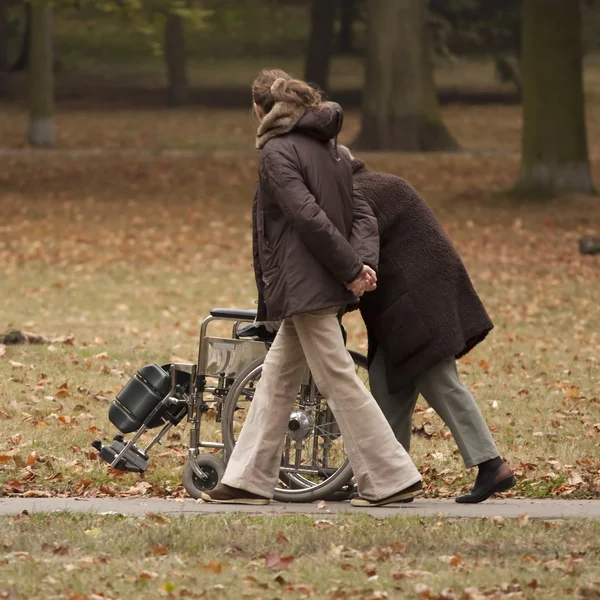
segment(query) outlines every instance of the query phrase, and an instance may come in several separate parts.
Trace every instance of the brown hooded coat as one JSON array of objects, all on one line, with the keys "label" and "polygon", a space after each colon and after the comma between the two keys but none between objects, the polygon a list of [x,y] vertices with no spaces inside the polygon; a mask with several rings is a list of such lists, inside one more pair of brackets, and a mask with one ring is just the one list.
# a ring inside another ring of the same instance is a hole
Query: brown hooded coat
[{"label": "brown hooded coat", "polygon": [[259,165],[259,183],[253,207],[254,268],[258,292],[258,321],[276,321],[293,315],[351,303],[357,300],[344,286],[360,274],[364,264],[350,240],[354,237],[354,245],[361,250],[371,263],[376,262],[379,244],[376,222],[367,204],[358,195],[353,199],[352,169],[348,159],[339,155],[334,140],[341,129],[343,118],[341,107],[334,103],[326,103],[320,107],[302,111],[279,102],[260,124],[257,146],[260,150]]}]

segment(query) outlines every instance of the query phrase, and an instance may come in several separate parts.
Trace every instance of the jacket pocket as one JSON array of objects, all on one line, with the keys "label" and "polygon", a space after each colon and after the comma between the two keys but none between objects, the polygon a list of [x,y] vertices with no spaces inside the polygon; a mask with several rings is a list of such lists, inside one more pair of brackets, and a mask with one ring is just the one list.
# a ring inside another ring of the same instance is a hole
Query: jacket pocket
[{"label": "jacket pocket", "polygon": [[415,308],[408,293],[403,293],[398,300],[382,313],[380,318],[377,337],[389,357],[391,363],[401,363],[429,343],[433,336]]}]

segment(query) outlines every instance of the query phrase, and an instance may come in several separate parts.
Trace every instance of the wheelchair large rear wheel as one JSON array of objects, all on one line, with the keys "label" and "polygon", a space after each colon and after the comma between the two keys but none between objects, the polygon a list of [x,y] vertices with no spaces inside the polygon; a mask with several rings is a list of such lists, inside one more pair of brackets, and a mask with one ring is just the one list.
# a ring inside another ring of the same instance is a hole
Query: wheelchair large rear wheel
[{"label": "wheelchair large rear wheel", "polygon": [[[283,444],[279,481],[274,493],[274,499],[284,502],[311,502],[331,496],[349,482],[353,475],[345,450],[341,433],[326,399],[318,391],[311,377],[308,384],[300,386],[291,413]],[[227,396],[223,406],[222,433],[226,459],[230,456],[246,418],[256,387],[261,375],[264,357],[254,362],[236,379]],[[359,378],[368,386],[367,358],[350,350]]]}]

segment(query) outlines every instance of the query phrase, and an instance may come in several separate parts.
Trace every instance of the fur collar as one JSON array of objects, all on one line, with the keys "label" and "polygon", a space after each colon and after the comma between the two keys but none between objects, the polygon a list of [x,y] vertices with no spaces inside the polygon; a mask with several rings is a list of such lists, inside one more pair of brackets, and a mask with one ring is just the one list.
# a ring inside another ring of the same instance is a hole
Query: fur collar
[{"label": "fur collar", "polygon": [[256,149],[262,149],[269,140],[275,137],[283,135],[290,132],[305,113],[306,109],[302,107],[295,106],[291,104],[278,101],[264,118],[258,128],[256,142]]}]

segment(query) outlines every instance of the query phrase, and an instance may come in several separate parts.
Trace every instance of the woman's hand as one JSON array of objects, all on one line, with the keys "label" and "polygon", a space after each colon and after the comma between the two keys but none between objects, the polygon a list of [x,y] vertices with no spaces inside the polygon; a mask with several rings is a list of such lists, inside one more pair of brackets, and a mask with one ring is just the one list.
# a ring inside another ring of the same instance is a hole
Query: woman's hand
[{"label": "woman's hand", "polygon": [[348,284],[346,284],[347,289],[357,297],[361,297],[365,292],[369,292],[375,290],[377,286],[377,276],[375,272],[371,267],[364,265],[362,271],[358,277]]}]

